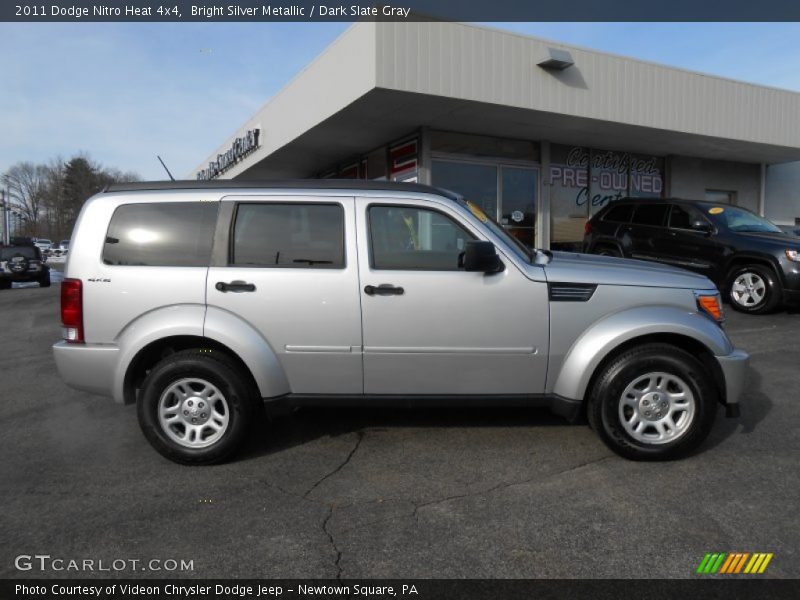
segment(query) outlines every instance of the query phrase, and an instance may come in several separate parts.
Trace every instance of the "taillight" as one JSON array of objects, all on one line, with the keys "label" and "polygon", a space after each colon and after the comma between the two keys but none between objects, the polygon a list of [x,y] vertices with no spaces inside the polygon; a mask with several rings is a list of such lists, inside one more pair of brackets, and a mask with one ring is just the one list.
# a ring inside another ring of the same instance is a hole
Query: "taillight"
[{"label": "taillight", "polygon": [[83,316],[82,293],[82,282],[78,279],[64,279],[61,285],[61,317],[63,329],[63,336],[66,341],[72,343],[84,343]]},{"label": "taillight", "polygon": [[592,226],[590,221],[587,221],[584,226],[584,231],[585,235],[587,235],[591,234],[592,230]]}]

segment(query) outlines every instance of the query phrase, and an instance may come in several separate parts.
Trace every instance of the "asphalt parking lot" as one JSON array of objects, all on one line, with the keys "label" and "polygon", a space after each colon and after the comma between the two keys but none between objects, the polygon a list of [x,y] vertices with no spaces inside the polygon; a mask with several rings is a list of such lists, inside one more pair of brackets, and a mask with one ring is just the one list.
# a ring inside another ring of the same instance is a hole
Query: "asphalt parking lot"
[{"label": "asphalt parking lot", "polygon": [[735,343],[751,353],[752,366],[740,420],[725,419],[721,408],[713,433],[696,455],[678,462],[647,464],[630,462],[613,455],[585,425],[569,425],[546,412],[530,410],[421,410],[307,409],[278,417],[261,428],[241,457],[230,464],[202,468],[178,467],[152,451],[139,430],[134,408],[66,388],[55,371],[50,346],[59,336],[58,285],[45,289],[30,287],[0,292],[0,423],[3,449],[0,464],[0,577],[92,576],[87,572],[19,571],[13,565],[18,554],[45,554],[66,559],[160,559],[193,560],[193,571],[171,573],[123,570],[121,576],[361,578],[692,577],[705,552],[774,552],[767,576],[799,578],[800,412],[800,313],[750,317],[727,311],[729,331]]}]

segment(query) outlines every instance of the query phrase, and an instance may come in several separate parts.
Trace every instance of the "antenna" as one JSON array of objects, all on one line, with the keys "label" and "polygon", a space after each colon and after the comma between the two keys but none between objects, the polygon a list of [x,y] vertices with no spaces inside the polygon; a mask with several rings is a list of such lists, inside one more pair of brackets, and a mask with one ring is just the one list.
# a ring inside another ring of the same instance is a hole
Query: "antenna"
[{"label": "antenna", "polygon": [[168,175],[170,179],[170,180],[175,181],[175,180],[171,173],[164,162],[158,154],[157,157],[159,161],[165,170]]}]

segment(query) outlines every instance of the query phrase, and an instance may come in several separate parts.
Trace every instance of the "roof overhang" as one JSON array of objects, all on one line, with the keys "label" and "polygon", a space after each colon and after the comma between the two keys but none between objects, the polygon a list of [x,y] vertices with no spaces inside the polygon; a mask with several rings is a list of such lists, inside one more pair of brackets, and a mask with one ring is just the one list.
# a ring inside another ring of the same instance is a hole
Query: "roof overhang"
[{"label": "roof overhang", "polygon": [[433,129],[520,139],[543,140],[564,145],[585,146],[662,156],[679,155],[749,163],[776,163],[800,160],[800,149],[630,125],[554,113],[383,89],[373,89],[351,104],[266,157],[242,170],[236,177],[258,178],[308,177],[339,163],[346,162],[422,127]]},{"label": "roof overhang", "polygon": [[[244,125],[221,149],[226,149],[234,138],[255,127],[261,129],[261,146],[222,175],[226,178],[307,177],[352,159],[423,127],[444,130],[665,156],[676,155],[750,163],[780,163],[800,160],[800,94],[739,82],[490,29],[455,23],[359,23],[355,24]],[[567,49],[575,64],[558,72],[537,66],[554,46]]]}]

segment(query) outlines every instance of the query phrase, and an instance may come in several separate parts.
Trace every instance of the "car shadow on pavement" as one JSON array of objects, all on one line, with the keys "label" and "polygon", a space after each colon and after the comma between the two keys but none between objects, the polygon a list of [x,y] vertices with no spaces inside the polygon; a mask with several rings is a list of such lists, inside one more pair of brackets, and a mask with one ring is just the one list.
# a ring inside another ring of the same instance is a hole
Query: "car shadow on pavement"
[{"label": "car shadow on pavement", "polygon": [[724,414],[724,408],[720,407],[714,426],[706,442],[700,446],[698,452],[713,448],[721,444],[728,438],[737,433],[746,435],[752,433],[765,418],[773,407],[773,402],[766,394],[761,391],[761,375],[751,365],[746,375],[747,386],[741,396],[741,416],[737,418],[727,419]]},{"label": "car shadow on pavement", "polygon": [[273,407],[269,412],[269,417],[264,419],[254,428],[249,440],[237,460],[247,460],[276,453],[326,437],[337,437],[368,429],[372,431],[384,431],[395,428],[428,428],[529,427],[533,428],[557,426],[566,428],[587,427],[583,421],[573,424],[543,408],[523,408],[461,407],[457,408],[421,407],[340,407],[302,407],[293,409],[282,407]]}]

